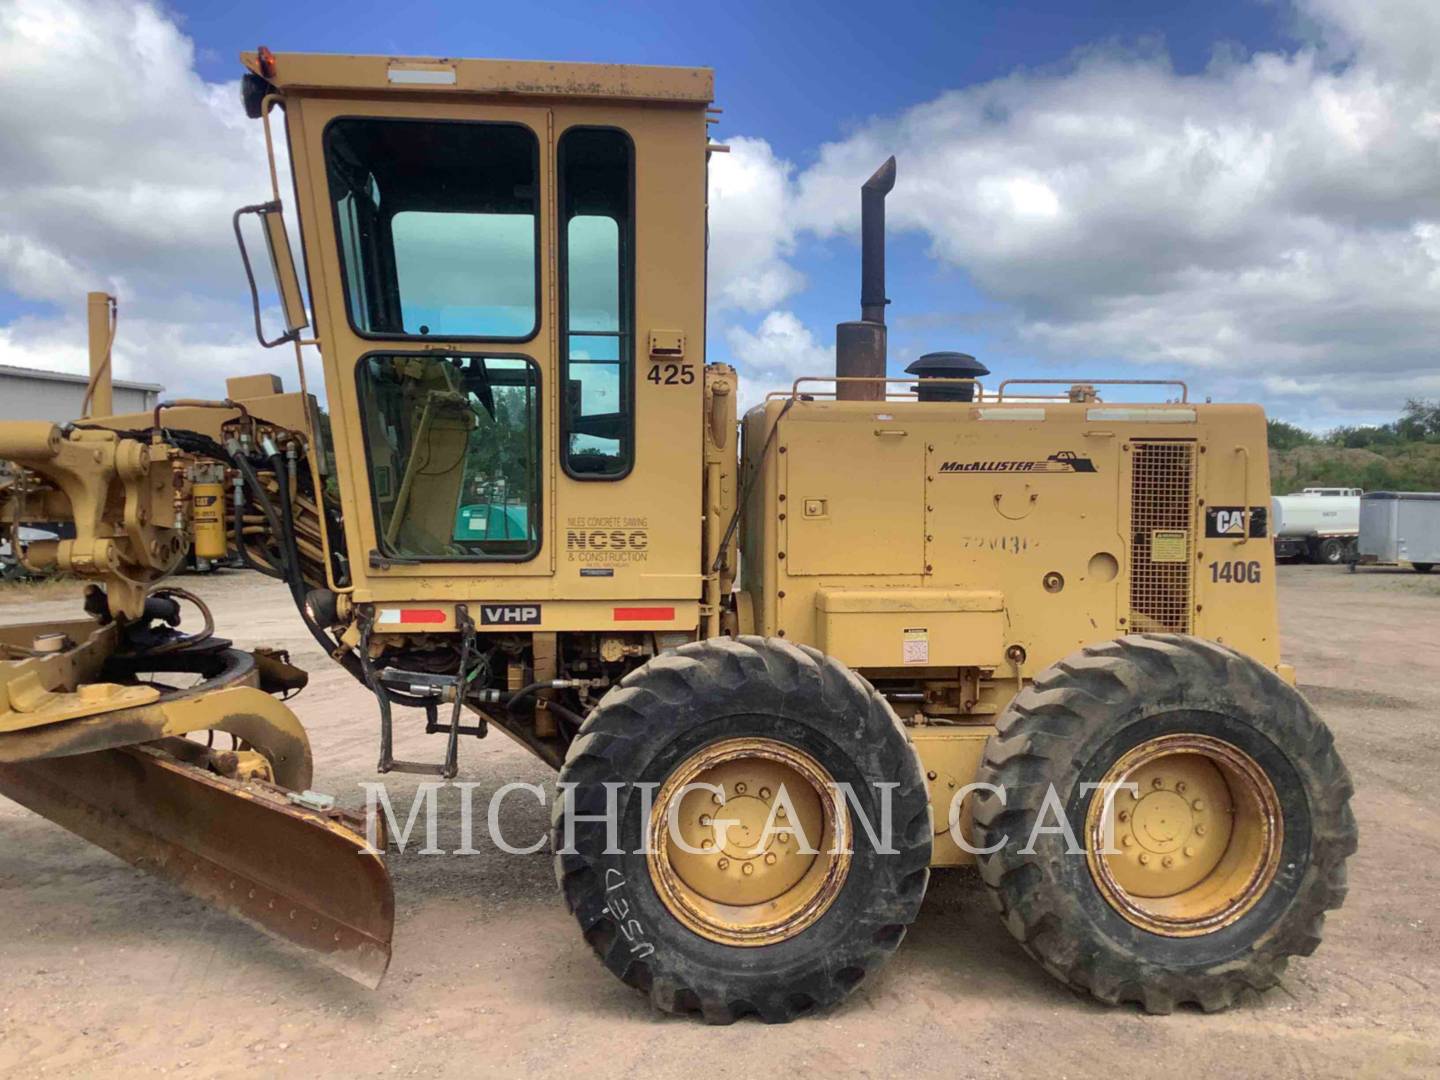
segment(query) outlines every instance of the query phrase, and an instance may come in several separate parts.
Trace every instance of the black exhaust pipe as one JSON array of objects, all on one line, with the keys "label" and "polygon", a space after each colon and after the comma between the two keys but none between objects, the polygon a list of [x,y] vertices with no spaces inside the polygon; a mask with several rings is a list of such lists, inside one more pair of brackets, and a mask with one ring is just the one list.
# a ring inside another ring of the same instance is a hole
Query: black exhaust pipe
[{"label": "black exhaust pipe", "polygon": [[[887,347],[886,342],[885,309],[889,302],[885,294],[885,199],[894,186],[896,175],[896,160],[892,155],[863,185],[861,191],[861,252],[862,272],[860,321],[838,323],[836,329],[836,377],[883,378],[886,374]],[[840,400],[885,400],[884,382],[838,383],[836,397]]]},{"label": "black exhaust pipe", "polygon": [[861,188],[861,221],[862,267],[861,320],[885,324],[885,308],[890,302],[885,294],[885,245],[886,239],[885,198],[893,189],[896,176],[896,159],[892,155]]}]

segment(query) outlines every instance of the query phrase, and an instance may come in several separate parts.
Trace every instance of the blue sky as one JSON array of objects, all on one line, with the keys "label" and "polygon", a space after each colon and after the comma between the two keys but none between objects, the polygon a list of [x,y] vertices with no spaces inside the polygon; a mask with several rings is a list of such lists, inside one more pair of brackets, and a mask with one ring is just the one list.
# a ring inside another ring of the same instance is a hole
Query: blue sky
[{"label": "blue sky", "polygon": [[1431,0],[1019,0],[1015,2],[681,3],[156,3],[152,0],[0,0],[0,236],[0,362],[83,369],[82,292],[98,285],[122,294],[118,371],[197,393],[220,371],[262,370],[275,362],[248,342],[248,311],[228,229],[229,211],[265,190],[259,134],[234,103],[241,48],[711,65],[724,118],[714,135],[735,149],[712,165],[710,358],[734,361],[754,389],[828,367],[834,322],[855,317],[858,295],[857,186],[890,152],[899,156],[899,181],[889,203],[892,372],[925,351],[950,347],[975,353],[1000,375],[1186,377],[1198,395],[1263,402],[1272,414],[1315,428],[1392,418],[1409,396],[1440,396],[1440,109],[1440,5]]},{"label": "blue sky", "polygon": [[[1062,63],[1075,51],[1104,43],[1165,54],[1178,73],[1200,71],[1218,48],[1270,49],[1290,40],[1291,14],[1274,4],[1178,0],[1162,4],[1137,0],[1005,2],[740,2],[705,8],[659,3],[524,3],[347,4],[340,19],[330,4],[180,4],[181,28],[197,42],[197,70],[215,82],[233,77],[236,43],[299,51],[452,55],[708,66],[716,69],[717,105],[725,110],[715,139],[734,133],[765,139],[779,155],[803,168],[819,148],[873,115],[892,114],[954,88]],[[888,268],[893,369],[931,349],[956,348],[979,355],[1001,375],[1034,368],[1023,353],[1009,349],[974,323],[990,306],[961,269],[927,259],[925,239],[912,234],[891,235]],[[835,321],[857,317],[858,255],[852,241],[809,238],[790,260],[810,284],[789,306],[820,338]],[[1099,356],[1084,370],[1107,377],[1128,374],[1112,357]],[[942,323],[939,314],[952,316],[955,324],[909,329],[907,315]],[[712,359],[730,359],[723,335],[711,342]]]}]

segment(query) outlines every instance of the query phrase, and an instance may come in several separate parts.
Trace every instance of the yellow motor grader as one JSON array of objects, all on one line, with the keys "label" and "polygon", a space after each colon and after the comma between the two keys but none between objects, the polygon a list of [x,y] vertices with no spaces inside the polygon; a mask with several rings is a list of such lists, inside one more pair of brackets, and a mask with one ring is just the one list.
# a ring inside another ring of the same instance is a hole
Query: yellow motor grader
[{"label": "yellow motor grader", "polygon": [[[1057,978],[1104,1001],[1218,1009],[1276,982],[1289,956],[1313,951],[1356,842],[1347,771],[1278,651],[1264,418],[1258,406],[1193,403],[1184,384],[980,382],[988,370],[963,353],[933,353],[887,378],[883,234],[893,158],[862,185],[862,318],[837,326],[836,367],[769,395],[738,422],[736,372],[704,361],[707,169],[713,74],[702,69],[246,53],[242,103],[271,146],[271,198],[235,214],[261,344],[294,348],[299,392],[270,376],[229,379],[223,399],[164,402],[150,416],[107,416],[111,302],[91,296],[94,408],[74,424],[0,423],[4,518],[24,564],[94,579],[74,621],[0,629],[0,792],[119,855],[375,984],[389,961],[394,899],[384,865],[353,820],[310,789],[311,749],[284,700],[306,681],[281,652],[235,649],[197,598],[168,579],[185,556],[233,557],[285,584],[309,633],[377,699],[380,768],[456,776],[461,742],[499,730],[560,771],[552,837],[557,879],[585,939],[612,972],[669,1011],[780,1020],[839,1001],[892,953],[919,911],[931,868],[975,864],[1012,935]],[[269,332],[245,234],[263,236],[283,326]],[[72,522],[70,537],[21,545],[17,527],[33,520]],[[433,764],[396,758],[421,729],[441,736]],[[295,187],[280,191],[272,143],[280,115]],[[305,275],[296,271],[280,206],[297,212]],[[306,355],[323,368],[328,415],[306,389]]]}]

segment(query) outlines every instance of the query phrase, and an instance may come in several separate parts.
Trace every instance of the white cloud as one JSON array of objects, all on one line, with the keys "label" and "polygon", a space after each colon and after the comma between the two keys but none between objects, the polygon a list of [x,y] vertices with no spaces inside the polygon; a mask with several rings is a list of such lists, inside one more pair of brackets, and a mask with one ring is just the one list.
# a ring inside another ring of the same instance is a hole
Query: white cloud
[{"label": "white cloud", "polygon": [[833,370],[833,348],[817,341],[812,333],[791,311],[776,310],[768,313],[753,333],[739,326],[728,327],[724,333],[726,343],[743,376],[740,408],[746,408],[762,399],[766,391],[772,389],[787,389],[796,378],[805,375],[822,375]]},{"label": "white cloud", "polygon": [[858,230],[857,185],[891,152],[899,159],[898,183],[886,206],[891,229],[923,233],[935,259],[962,268],[990,301],[999,301],[1016,348],[1049,360],[1113,359],[1178,372],[1200,368],[1206,386],[1270,400],[1288,414],[1331,423],[1347,411],[1394,412],[1408,394],[1440,392],[1436,371],[1440,312],[1440,5],[1431,0],[1298,0],[1299,48],[1244,56],[1224,51],[1200,74],[1177,74],[1162,51],[1091,48],[1052,70],[1027,71],[950,92],[898,115],[874,119],[820,150],[818,162],[795,177],[775,250],[783,259],[801,229],[822,237]]},{"label": "white cloud", "polygon": [[784,260],[795,248],[790,212],[792,164],[776,157],[767,141],[739,136],[729,140],[730,152],[712,155],[709,167],[709,302],[713,311],[735,308],[749,313],[773,307],[804,287],[804,277]]},{"label": "white cloud", "polygon": [[261,126],[244,116],[237,82],[207,83],[194,70],[194,46],[165,12],[152,4],[113,0],[0,0],[0,244],[0,287],[27,300],[53,304],[64,314],[51,318],[28,318],[0,327],[0,362],[69,370],[85,370],[84,293],[99,288],[119,295],[121,316],[115,351],[116,375],[164,383],[172,394],[218,393],[217,376],[294,365],[285,356],[264,353],[252,339],[248,297],[229,221],[235,207],[265,199],[269,190]]}]

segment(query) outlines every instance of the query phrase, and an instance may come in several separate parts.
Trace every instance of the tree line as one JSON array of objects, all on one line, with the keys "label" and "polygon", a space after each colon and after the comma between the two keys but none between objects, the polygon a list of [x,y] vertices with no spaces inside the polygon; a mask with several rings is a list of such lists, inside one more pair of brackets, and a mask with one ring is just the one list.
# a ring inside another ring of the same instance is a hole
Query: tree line
[{"label": "tree line", "polygon": [[1281,420],[1272,419],[1267,422],[1273,490],[1278,494],[1310,486],[1350,486],[1373,490],[1440,491],[1440,400],[1410,399],[1396,420],[1378,425],[1344,425],[1319,435]]}]

